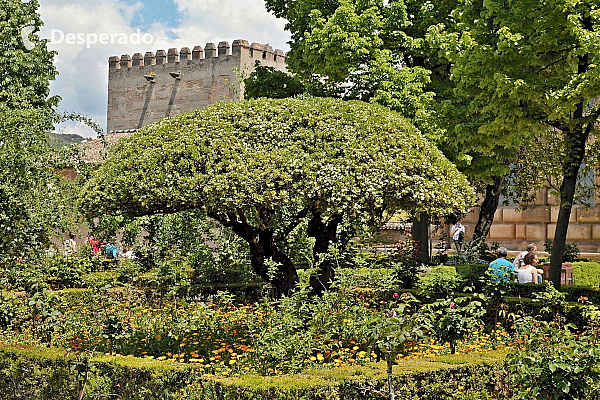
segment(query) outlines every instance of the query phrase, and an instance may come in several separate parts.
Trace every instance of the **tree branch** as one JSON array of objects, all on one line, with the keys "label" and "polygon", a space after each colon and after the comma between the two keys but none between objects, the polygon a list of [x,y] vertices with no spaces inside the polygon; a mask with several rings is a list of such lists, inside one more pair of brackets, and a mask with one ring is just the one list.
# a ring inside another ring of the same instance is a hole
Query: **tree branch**
[{"label": "tree branch", "polygon": [[568,53],[567,56],[562,57],[554,61],[540,69],[535,72],[537,74],[538,74],[545,70],[562,61],[566,60]]},{"label": "tree branch", "polygon": [[310,207],[306,206],[296,215],[295,219],[291,222],[287,226],[280,234],[275,237],[275,241],[277,242],[281,240],[286,238],[293,230],[293,229],[299,225],[306,216],[308,214],[309,208]]},{"label": "tree branch", "polygon": [[207,214],[209,217],[214,219],[221,223],[224,226],[228,227],[232,227],[234,222],[227,218],[223,214],[212,211],[208,211]]}]

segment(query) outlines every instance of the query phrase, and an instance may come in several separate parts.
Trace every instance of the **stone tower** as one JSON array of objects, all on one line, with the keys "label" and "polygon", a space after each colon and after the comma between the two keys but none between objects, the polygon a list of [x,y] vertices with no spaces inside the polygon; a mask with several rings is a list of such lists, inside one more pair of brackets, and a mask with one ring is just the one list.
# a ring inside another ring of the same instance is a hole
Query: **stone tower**
[{"label": "stone tower", "polygon": [[107,130],[112,131],[137,129],[168,116],[205,107],[223,100],[238,100],[243,98],[243,88],[236,74],[243,72],[247,76],[253,68],[257,59],[263,66],[269,66],[281,71],[286,71],[286,57],[281,50],[273,50],[271,46],[254,43],[250,46],[246,40],[235,40],[230,48],[229,42],[220,42],[218,46],[208,42],[204,47],[196,46],[191,50],[185,46],[179,51],[174,48],[141,54],[114,56],[109,58]]}]

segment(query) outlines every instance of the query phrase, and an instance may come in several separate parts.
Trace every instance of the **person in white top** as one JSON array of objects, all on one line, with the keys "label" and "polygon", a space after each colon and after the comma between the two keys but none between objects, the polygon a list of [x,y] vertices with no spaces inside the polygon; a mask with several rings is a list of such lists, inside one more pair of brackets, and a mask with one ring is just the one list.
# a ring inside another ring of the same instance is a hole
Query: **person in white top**
[{"label": "person in white top", "polygon": [[465,232],[465,228],[462,224],[460,218],[451,228],[451,233],[453,241],[454,241],[457,252],[460,253],[462,250],[462,246],[464,239]]},{"label": "person in white top", "polygon": [[541,283],[543,271],[535,267],[538,265],[538,258],[536,253],[528,253],[524,258],[524,265],[521,266],[518,271],[517,274],[518,283]]},{"label": "person in white top", "polygon": [[68,239],[64,242],[65,255],[69,255],[76,252],[77,250],[77,245],[75,240],[75,236],[74,234],[70,234]]},{"label": "person in white top", "polygon": [[513,263],[514,267],[515,273],[518,273],[519,268],[523,265],[524,265],[523,261],[525,256],[530,253],[537,253],[537,246],[534,244],[529,244],[526,249],[526,250],[520,253],[515,259]]}]

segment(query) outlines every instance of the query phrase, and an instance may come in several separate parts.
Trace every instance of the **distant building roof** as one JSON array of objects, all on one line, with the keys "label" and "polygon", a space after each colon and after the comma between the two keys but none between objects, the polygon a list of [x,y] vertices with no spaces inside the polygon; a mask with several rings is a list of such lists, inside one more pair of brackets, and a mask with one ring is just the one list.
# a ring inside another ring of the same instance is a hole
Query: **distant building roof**
[{"label": "distant building roof", "polygon": [[94,164],[101,163],[105,158],[107,150],[121,139],[132,135],[137,131],[132,129],[130,130],[126,130],[110,132],[109,134],[104,135],[104,140],[101,138],[92,139],[78,145],[78,147],[84,152],[83,159],[87,164]]}]

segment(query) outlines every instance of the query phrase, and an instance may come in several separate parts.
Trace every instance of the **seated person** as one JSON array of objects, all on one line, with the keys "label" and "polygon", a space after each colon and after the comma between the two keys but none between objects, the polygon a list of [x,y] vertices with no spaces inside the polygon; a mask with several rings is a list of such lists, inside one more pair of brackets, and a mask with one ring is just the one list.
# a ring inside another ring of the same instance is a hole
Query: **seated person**
[{"label": "seated person", "polygon": [[113,260],[117,261],[118,259],[118,251],[116,246],[112,240],[106,245],[105,250],[105,259],[109,260]]},{"label": "seated person", "polygon": [[541,283],[542,278],[543,274],[543,270],[536,268],[538,264],[538,258],[536,253],[529,253],[523,258],[524,264],[519,269],[517,275],[518,283]]},{"label": "seated person", "polygon": [[513,264],[505,259],[506,258],[508,251],[505,247],[499,247],[497,250],[497,254],[499,258],[493,261],[489,265],[488,272],[491,279],[492,283],[502,283],[500,282],[509,283],[513,274]]},{"label": "seated person", "polygon": [[526,250],[518,254],[514,261],[514,268],[516,274],[522,265],[524,265],[524,257],[529,253],[537,253],[537,246],[534,244],[529,244],[526,249]]}]

